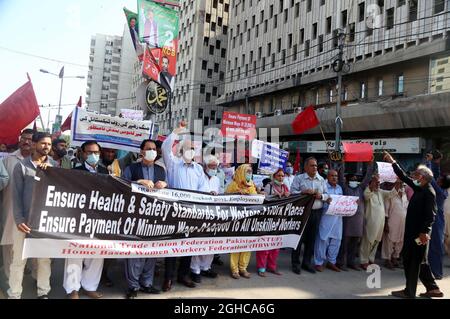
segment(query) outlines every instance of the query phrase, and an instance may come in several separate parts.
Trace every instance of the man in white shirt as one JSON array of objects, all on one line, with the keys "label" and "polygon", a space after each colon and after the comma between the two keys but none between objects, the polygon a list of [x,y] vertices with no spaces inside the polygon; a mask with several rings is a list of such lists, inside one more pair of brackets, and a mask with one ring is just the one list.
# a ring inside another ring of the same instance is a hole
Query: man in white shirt
[{"label": "man in white shirt", "polygon": [[317,161],[315,158],[311,157],[305,160],[305,173],[295,177],[290,190],[292,194],[303,194],[314,195],[315,199],[310,216],[307,222],[301,239],[296,249],[292,253],[291,259],[292,265],[292,271],[297,274],[300,274],[300,254],[302,243],[305,245],[302,264],[301,268],[311,273],[315,273],[316,272],[311,263],[314,253],[315,240],[317,235],[323,209],[324,202],[331,202],[331,198],[327,193],[326,181],[318,174],[318,168]]}]

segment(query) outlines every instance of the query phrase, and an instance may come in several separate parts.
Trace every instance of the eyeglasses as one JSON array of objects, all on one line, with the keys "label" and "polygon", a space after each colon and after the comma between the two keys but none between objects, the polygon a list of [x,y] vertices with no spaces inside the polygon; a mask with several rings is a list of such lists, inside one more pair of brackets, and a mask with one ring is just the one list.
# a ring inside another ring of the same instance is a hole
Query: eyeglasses
[{"label": "eyeglasses", "polygon": [[284,173],[283,175],[275,175],[275,177],[285,177]]},{"label": "eyeglasses", "polygon": [[100,151],[85,151],[86,154],[89,155],[93,154],[98,155],[100,155]]}]

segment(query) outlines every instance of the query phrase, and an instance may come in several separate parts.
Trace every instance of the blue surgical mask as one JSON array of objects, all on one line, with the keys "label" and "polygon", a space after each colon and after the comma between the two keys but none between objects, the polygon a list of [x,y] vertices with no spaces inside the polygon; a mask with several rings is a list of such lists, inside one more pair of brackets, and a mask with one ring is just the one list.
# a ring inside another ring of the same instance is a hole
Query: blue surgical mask
[{"label": "blue surgical mask", "polygon": [[252,174],[246,174],[246,181],[249,182],[252,180]]},{"label": "blue surgical mask", "polygon": [[415,180],[413,181],[414,185],[421,187],[419,186],[421,186],[421,182],[417,180]]},{"label": "blue surgical mask", "polygon": [[352,188],[357,188],[360,184],[359,182],[355,181],[350,181],[349,183],[349,187]]},{"label": "blue surgical mask", "polygon": [[207,173],[210,177],[217,176],[217,169],[209,169],[208,168]]},{"label": "blue surgical mask", "polygon": [[324,175],[328,175],[329,170],[328,169],[324,169],[323,172]]},{"label": "blue surgical mask", "polygon": [[293,173],[293,167],[287,167],[286,169],[286,173],[290,174],[291,176]]},{"label": "blue surgical mask", "polygon": [[86,161],[89,165],[94,166],[98,164],[96,163],[98,163],[100,159],[100,155],[95,154],[91,154],[87,157]]}]

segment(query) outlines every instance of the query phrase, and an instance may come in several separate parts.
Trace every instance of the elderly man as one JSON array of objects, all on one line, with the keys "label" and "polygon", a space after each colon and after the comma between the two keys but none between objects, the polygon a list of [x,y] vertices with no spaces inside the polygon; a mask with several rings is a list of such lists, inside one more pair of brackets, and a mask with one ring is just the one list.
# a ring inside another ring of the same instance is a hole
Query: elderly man
[{"label": "elderly man", "polygon": [[[338,272],[342,271],[336,266],[336,261],[339,251],[342,235],[342,230],[343,226],[342,221],[342,216],[327,215],[326,212],[329,205],[325,203],[324,208],[324,213],[321,219],[319,229],[315,244],[314,258],[315,262],[315,269],[321,273],[324,269],[324,263],[327,262],[326,267],[334,271]],[[327,190],[328,194],[339,195],[343,195],[342,187],[337,184],[338,180],[338,172],[335,170],[329,170],[328,175]]]},{"label": "elderly man", "polygon": [[296,194],[300,193],[303,194],[314,195],[315,199],[310,216],[307,222],[302,236],[296,249],[292,253],[291,257],[292,267],[292,271],[297,274],[300,274],[300,254],[302,243],[305,245],[302,264],[302,269],[312,273],[316,272],[311,264],[314,253],[315,239],[317,235],[323,208],[323,202],[331,202],[331,198],[327,195],[327,188],[325,180],[318,174],[317,165],[317,160],[312,157],[305,160],[305,173],[295,177],[291,187],[291,193]]},{"label": "elderly man", "polygon": [[[180,134],[186,130],[186,124],[182,121],[179,127],[174,130],[163,143],[162,150],[164,160],[166,167],[169,187],[186,190],[206,192],[210,192],[209,182],[205,174],[202,166],[194,162],[195,152],[194,144],[188,139],[184,140],[181,144],[181,158],[175,156],[172,151],[173,144]],[[190,288],[194,288],[196,286],[190,277],[191,256],[185,256],[180,258],[180,264],[178,270],[178,282]],[[165,258],[165,278],[162,289],[165,292],[171,290],[176,266],[176,258]]]},{"label": "elderly man", "polygon": [[375,262],[375,258],[378,246],[382,239],[385,223],[386,214],[384,202],[392,197],[396,195],[396,190],[388,191],[380,189],[379,175],[374,175],[369,185],[364,192],[365,204],[364,229],[360,250],[360,260],[362,269],[367,270],[367,267]]},{"label": "elderly man", "polygon": [[434,220],[437,210],[435,193],[433,188],[430,184],[433,178],[433,174],[431,170],[425,166],[420,165],[413,175],[413,179],[408,177],[389,153],[384,152],[384,160],[393,164],[394,171],[400,179],[413,189],[414,193],[408,205],[402,254],[406,281],[406,285],[405,289],[391,292],[393,296],[403,298],[416,298],[417,284],[419,277],[427,292],[420,295],[424,297],[444,297],[435,281],[428,263],[426,253],[428,249],[432,224]]},{"label": "elderly man", "polygon": [[[191,262],[191,276],[193,281],[197,283],[201,283],[201,276],[209,278],[217,278],[217,273],[210,269],[214,258],[214,254],[209,255],[201,255],[193,256]],[[219,161],[215,156],[209,155],[204,158],[204,167],[205,173],[208,179],[211,194],[216,195],[220,194],[220,179],[217,177]]]}]

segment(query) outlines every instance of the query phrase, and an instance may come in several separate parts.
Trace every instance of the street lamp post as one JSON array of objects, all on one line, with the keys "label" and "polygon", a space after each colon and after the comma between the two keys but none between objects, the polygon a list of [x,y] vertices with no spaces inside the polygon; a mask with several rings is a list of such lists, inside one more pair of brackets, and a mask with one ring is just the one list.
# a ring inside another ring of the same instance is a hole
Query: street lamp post
[{"label": "street lamp post", "polygon": [[61,107],[62,99],[63,88],[64,78],[72,78],[85,79],[85,77],[83,76],[64,76],[64,66],[63,66],[58,74],[53,73],[43,69],[40,69],[40,72],[47,74],[50,74],[56,76],[61,79],[60,92],[58,110],[57,117],[56,115],[55,122],[56,126],[60,126],[56,129],[58,130],[61,125],[62,121],[61,114],[60,116],[61,111]]}]

